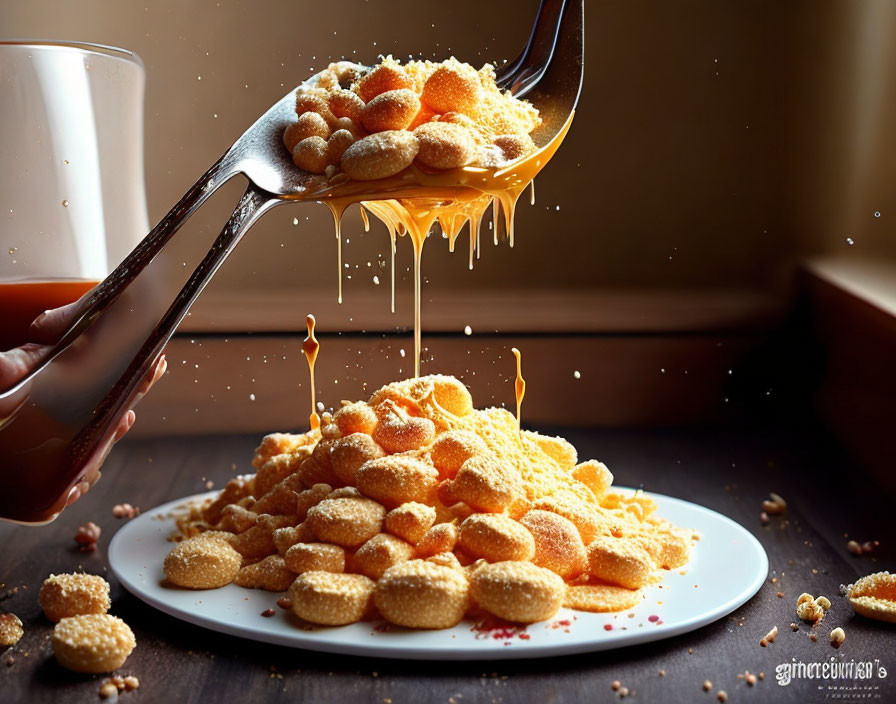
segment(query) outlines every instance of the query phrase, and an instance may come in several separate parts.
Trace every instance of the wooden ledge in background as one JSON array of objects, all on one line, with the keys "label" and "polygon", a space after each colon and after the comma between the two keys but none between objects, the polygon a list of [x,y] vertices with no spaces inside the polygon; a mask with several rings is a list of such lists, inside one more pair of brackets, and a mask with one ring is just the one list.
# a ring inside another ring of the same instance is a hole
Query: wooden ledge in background
[{"label": "wooden ledge in background", "polygon": [[815,400],[818,414],[844,447],[877,479],[881,486],[896,494],[896,476],[893,471],[896,454],[892,441],[896,409],[896,262],[837,257],[807,261],[802,268],[802,285],[820,355],[821,377]]},{"label": "wooden ledge in background", "polygon": [[[745,288],[663,289],[597,289],[541,290],[532,288],[483,290],[432,290],[424,286],[424,332],[429,334],[462,332],[469,325],[474,331],[508,333],[676,333],[766,330],[780,321],[788,302],[765,291]],[[334,290],[302,289],[226,292],[211,291],[197,302],[188,318],[182,324],[179,332],[299,332],[305,330],[305,314],[313,312],[324,329],[352,332],[370,331],[387,332],[412,325],[413,302],[406,286],[396,291],[396,315],[390,312],[388,284],[380,285],[381,295],[347,296],[342,306],[337,303]]]},{"label": "wooden ledge in background", "polygon": [[[455,374],[470,386],[476,406],[501,405],[514,408],[512,345],[522,349],[527,390],[523,422],[535,425],[605,426],[677,425],[710,421],[725,413],[730,373],[783,319],[786,303],[752,291],[717,290],[709,292],[502,292],[486,298],[470,296],[439,307],[435,302],[425,308],[423,373]],[[135,435],[262,432],[306,427],[309,410],[307,365],[300,351],[305,312],[314,295],[300,292],[301,311],[286,297],[272,305],[271,294],[227,299],[219,295],[197,309],[186,330],[168,345],[169,372],[139,407]],[[345,399],[365,398],[380,385],[413,375],[411,335],[394,331],[396,318],[388,312],[388,301],[351,301],[351,318],[344,331],[322,334],[316,377],[319,400],[330,408]],[[318,311],[334,304],[320,298]],[[463,335],[464,324],[473,327],[473,335]],[[319,320],[331,320],[335,314],[318,315]]]}]

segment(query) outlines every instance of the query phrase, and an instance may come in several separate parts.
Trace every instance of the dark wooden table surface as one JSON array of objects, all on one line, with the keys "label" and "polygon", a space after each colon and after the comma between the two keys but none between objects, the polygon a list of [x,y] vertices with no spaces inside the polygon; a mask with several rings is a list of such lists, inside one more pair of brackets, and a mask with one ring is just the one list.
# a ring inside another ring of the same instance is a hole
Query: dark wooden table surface
[{"label": "dark wooden table surface", "polygon": [[[690,634],[615,651],[530,661],[428,663],[341,656],[264,645],[212,632],[162,614],[124,591],[108,573],[106,546],[122,522],[112,517],[112,505],[125,501],[146,508],[203,490],[210,479],[220,488],[237,468],[245,472],[256,437],[196,437],[125,441],[112,453],[98,486],[51,525],[35,528],[1,525],[0,609],[17,613],[27,632],[19,645],[0,655],[0,702],[95,702],[102,678],[79,676],[63,670],[53,660],[50,643],[51,625],[42,615],[36,600],[38,587],[49,573],[80,570],[107,575],[112,584],[113,611],[135,630],[138,646],[120,672],[139,677],[139,691],[121,694],[122,701],[232,702],[255,701],[326,702],[600,702],[620,699],[610,683],[620,680],[634,701],[716,702],[716,689],[725,689],[729,702],[896,701],[896,627],[856,617],[838,589],[858,576],[894,566],[892,504],[826,442],[823,432],[743,429],[733,430],[649,431],[571,431],[565,434],[579,447],[580,456],[604,459],[615,473],[617,482],[692,500],[734,518],[760,539],[770,558],[770,579],[754,598],[726,618]],[[883,679],[879,667],[869,680],[795,680],[785,687],[775,683],[776,665],[827,660],[875,662],[890,673]],[[796,597],[803,592],[828,595],[834,605],[813,643],[806,626],[791,632]],[[789,502],[788,518],[761,527],[758,507],[769,491],[781,492]],[[102,525],[102,536],[96,553],[79,553],[71,536],[86,519]],[[859,541],[879,539],[882,545],[873,559],[848,554],[845,533]],[[828,644],[828,632],[843,625],[848,639],[838,651]],[[760,648],[759,639],[776,623],[780,633],[772,647]],[[753,688],[737,676],[747,671],[766,675]],[[701,691],[706,678],[714,684],[711,694]]]}]

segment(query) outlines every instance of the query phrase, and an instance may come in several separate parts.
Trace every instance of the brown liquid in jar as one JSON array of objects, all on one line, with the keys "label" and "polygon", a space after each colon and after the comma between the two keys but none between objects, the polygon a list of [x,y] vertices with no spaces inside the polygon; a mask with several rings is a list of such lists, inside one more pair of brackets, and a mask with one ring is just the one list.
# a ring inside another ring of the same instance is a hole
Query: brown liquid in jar
[{"label": "brown liquid in jar", "polygon": [[22,345],[29,341],[29,331],[32,321],[44,311],[72,303],[96,285],[97,281],[75,280],[59,280],[55,281],[32,281],[0,282],[0,351],[5,351]]}]

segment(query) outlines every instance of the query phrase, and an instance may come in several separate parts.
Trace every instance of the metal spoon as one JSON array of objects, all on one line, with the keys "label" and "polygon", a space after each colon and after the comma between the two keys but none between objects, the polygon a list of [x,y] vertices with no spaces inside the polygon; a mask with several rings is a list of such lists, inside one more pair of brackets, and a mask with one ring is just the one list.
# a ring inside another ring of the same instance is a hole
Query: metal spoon
[{"label": "metal spoon", "polygon": [[[199,179],[124,261],[81,302],[70,326],[57,343],[44,349],[40,361],[23,379],[0,392],[0,518],[32,523],[51,520],[63,509],[69,491],[83,479],[82,471],[137,394],[140,384],[194,301],[245,233],[267,210],[292,200],[319,200],[362,192],[365,199],[413,197],[418,186],[411,173],[382,183],[323,185],[295,167],[281,141],[284,129],[294,118],[295,91],[290,91],[250,127],[224,155]],[[498,84],[520,98],[525,95],[538,108],[544,122],[532,136],[539,146],[547,144],[567,122],[576,105],[581,88],[583,65],[584,0],[542,0],[529,40],[520,55],[497,73]],[[173,238],[185,221],[225,182],[240,173],[250,182],[225,226],[197,267],[175,295],[162,287],[163,276],[186,266]]]}]

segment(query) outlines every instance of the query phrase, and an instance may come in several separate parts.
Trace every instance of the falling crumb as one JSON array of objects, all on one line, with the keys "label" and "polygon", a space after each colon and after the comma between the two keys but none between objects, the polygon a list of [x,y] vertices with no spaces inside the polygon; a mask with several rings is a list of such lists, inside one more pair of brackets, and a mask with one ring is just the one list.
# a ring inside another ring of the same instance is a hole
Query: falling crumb
[{"label": "falling crumb", "polygon": [[719,690],[717,694],[717,700],[720,702],[726,702],[728,698],[727,692],[724,690]]},{"label": "falling crumb", "polygon": [[472,330],[471,326],[467,325],[466,325],[464,329],[464,334],[468,336],[472,335]]},{"label": "falling crumb", "polygon": [[689,648],[688,650],[688,654],[692,654],[694,653],[694,649],[693,648]]},{"label": "falling crumb", "polygon": [[753,686],[756,684],[757,680],[756,676],[751,673],[747,672],[745,677],[746,683],[747,681],[748,686]]},{"label": "falling crumb", "polygon": [[712,688],[712,683],[711,681],[707,679],[708,680],[704,680],[702,684],[702,688],[704,692],[709,692]]},{"label": "falling crumb", "polygon": [[611,688],[613,691],[617,691],[621,688],[621,684],[618,680],[614,680],[611,684]]},{"label": "falling crumb", "polygon": [[630,691],[627,687],[623,686],[624,687],[620,687],[619,692],[620,697],[623,698],[629,695]]},{"label": "falling crumb", "polygon": [[666,672],[665,671],[664,669],[660,669],[658,674],[659,674],[660,677],[665,677]]}]

